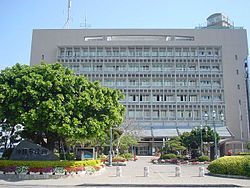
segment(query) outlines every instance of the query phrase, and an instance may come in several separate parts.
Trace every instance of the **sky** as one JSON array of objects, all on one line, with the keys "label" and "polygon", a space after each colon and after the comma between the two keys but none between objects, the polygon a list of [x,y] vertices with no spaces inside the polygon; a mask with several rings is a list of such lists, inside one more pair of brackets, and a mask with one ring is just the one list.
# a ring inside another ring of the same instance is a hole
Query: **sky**
[{"label": "sky", "polygon": [[[86,17],[86,21],[87,28],[168,28],[189,28],[191,29],[201,25],[205,26],[207,17],[214,13],[220,12],[225,14],[233,21],[235,26],[243,26],[248,32],[248,42],[250,45],[250,13],[249,9],[250,5],[250,0],[72,0],[71,11],[71,19],[70,28],[75,29],[84,28]],[[66,21],[68,0],[0,0],[0,16],[1,20],[0,31],[0,70],[13,66],[17,63],[30,65],[30,54],[32,38],[32,29],[61,29]]]}]

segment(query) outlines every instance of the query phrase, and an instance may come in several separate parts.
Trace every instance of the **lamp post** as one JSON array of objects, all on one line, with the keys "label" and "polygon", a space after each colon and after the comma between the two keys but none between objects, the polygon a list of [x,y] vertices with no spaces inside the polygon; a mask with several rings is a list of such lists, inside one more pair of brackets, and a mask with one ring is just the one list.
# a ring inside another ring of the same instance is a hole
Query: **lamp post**
[{"label": "lamp post", "polygon": [[[212,113],[213,123],[213,127],[214,131],[213,129],[214,135],[214,159],[217,159],[218,158],[217,141],[216,128],[215,121],[216,117],[216,113],[213,109]],[[208,121],[209,117],[209,116],[205,111],[204,117],[205,121]],[[220,113],[220,119],[223,123],[224,121],[224,114],[222,113]]]},{"label": "lamp post", "polygon": [[109,157],[109,166],[112,166],[112,127],[110,127],[110,144]]},{"label": "lamp post", "polygon": [[202,123],[200,126],[200,133],[201,133],[200,137],[201,141],[200,139],[201,143],[200,147],[201,151],[201,155],[203,155],[203,143],[202,130]]},{"label": "lamp post", "polygon": [[216,112],[213,110],[212,114],[213,120],[214,136],[214,159],[217,159],[218,158],[217,149],[217,144],[216,129],[215,122],[216,116]]}]

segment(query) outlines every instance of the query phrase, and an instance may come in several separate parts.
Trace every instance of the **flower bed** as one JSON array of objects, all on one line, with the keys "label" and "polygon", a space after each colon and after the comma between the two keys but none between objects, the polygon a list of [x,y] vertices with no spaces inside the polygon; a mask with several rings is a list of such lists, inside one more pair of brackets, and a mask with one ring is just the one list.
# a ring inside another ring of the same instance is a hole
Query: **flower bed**
[{"label": "flower bed", "polygon": [[175,158],[173,159],[156,159],[154,158],[150,161],[154,164],[180,164],[195,165],[210,164],[210,162],[208,161],[202,162],[196,161],[180,160]]},{"label": "flower bed", "polygon": [[[115,166],[126,166],[127,164],[127,162],[128,160],[122,157],[119,156],[117,157],[112,158],[112,165]],[[101,160],[105,165],[109,165],[109,160],[105,158],[106,159],[101,159]]]},{"label": "flower bed", "polygon": [[75,161],[20,161],[4,160],[0,160],[0,169],[4,174],[9,173],[22,174],[39,173],[41,174],[46,173],[59,174],[76,173],[85,171],[90,170],[88,171],[94,172],[99,170],[104,167],[101,164],[100,160],[95,160]]}]

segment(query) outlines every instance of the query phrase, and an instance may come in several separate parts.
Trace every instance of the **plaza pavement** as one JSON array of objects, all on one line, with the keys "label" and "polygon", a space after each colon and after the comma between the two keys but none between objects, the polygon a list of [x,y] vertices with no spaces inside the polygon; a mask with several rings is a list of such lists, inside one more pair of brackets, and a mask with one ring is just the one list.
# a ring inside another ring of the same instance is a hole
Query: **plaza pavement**
[{"label": "plaza pavement", "polygon": [[[250,187],[250,179],[242,179],[226,178],[210,176],[205,175],[205,177],[199,177],[199,165],[180,165],[181,169],[181,177],[175,177],[175,169],[176,165],[161,165],[149,163],[152,157],[139,157],[139,160],[135,162],[133,161],[128,162],[127,166],[122,166],[122,176],[117,178],[116,173],[116,167],[107,167],[102,171],[94,175],[72,175],[68,177],[64,178],[56,179],[34,180],[24,180],[20,181],[12,180],[0,180],[0,187],[63,187],[84,186],[91,187],[89,186],[98,187],[100,186],[105,187],[111,187],[109,186],[118,187],[138,187],[142,186],[147,187],[182,187],[216,187],[239,186]],[[144,177],[144,167],[149,166],[149,177]]]}]

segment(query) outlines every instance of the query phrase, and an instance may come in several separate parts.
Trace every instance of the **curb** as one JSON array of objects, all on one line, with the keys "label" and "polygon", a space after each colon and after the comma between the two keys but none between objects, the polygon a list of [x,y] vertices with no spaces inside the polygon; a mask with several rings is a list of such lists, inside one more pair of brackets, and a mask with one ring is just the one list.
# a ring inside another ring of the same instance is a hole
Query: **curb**
[{"label": "curb", "polygon": [[81,186],[98,187],[240,187],[242,186],[231,184],[79,184],[81,185],[76,185],[77,187]]},{"label": "curb", "polygon": [[250,177],[244,176],[233,175],[219,174],[206,173],[206,175],[210,176],[219,177],[227,178],[242,179],[248,179],[249,181]]}]

